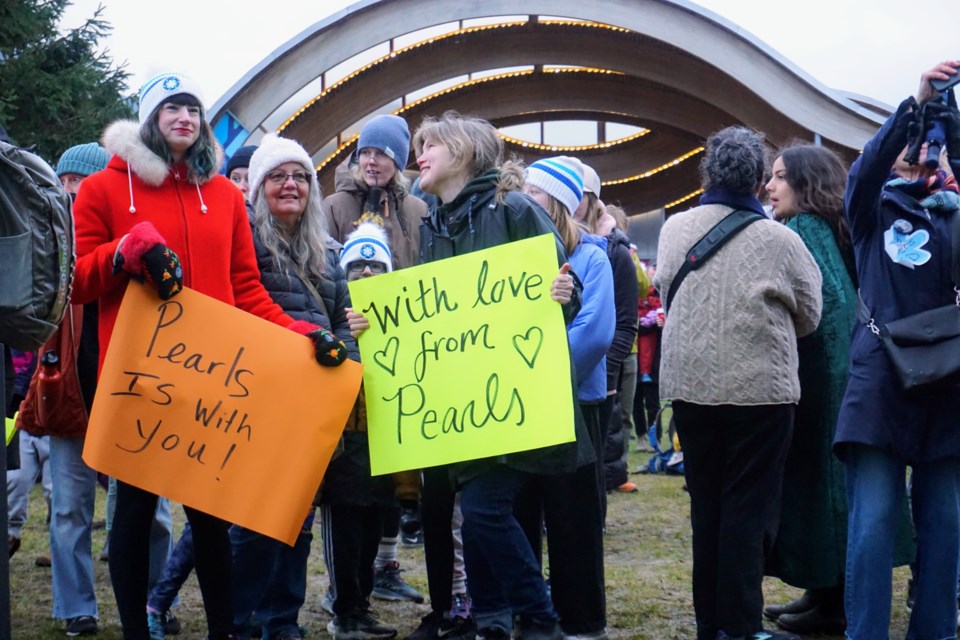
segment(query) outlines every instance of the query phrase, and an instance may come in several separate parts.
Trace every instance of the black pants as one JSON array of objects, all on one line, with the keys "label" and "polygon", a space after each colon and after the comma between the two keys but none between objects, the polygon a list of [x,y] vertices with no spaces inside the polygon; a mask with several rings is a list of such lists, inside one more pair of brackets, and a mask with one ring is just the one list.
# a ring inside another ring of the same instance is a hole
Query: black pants
[{"label": "black pants", "polygon": [[[109,569],[125,640],[149,640],[146,616],[150,532],[157,504],[158,496],[118,480],[117,487],[117,504],[109,540]],[[216,640],[227,639],[232,630],[231,575],[232,559],[227,522],[191,508],[183,507],[192,529],[196,575],[200,586],[210,638]]]},{"label": "black pants", "polygon": [[598,405],[599,414],[598,421],[599,428],[594,430],[587,424],[597,458],[596,471],[598,490],[600,494],[602,517],[602,522],[605,526],[607,511],[607,503],[606,480],[604,466],[604,460],[607,438],[609,433],[611,416],[613,413],[614,403],[616,399],[616,395],[610,395]]},{"label": "black pants", "polygon": [[382,506],[371,506],[327,504],[321,506],[321,518],[326,556],[330,561],[329,568],[334,597],[333,609],[337,617],[369,610],[369,597],[373,587],[374,565],[382,535]]},{"label": "black pants", "polygon": [[638,376],[637,390],[634,399],[633,412],[637,439],[646,440],[648,428],[656,423],[656,433],[658,441],[662,438],[662,427],[657,417],[660,407],[659,386],[658,382],[642,382]]},{"label": "black pants", "polygon": [[[600,498],[601,492],[596,479],[596,465],[588,464],[571,473],[535,476],[521,491],[515,506],[515,514],[538,557],[542,558],[541,534],[545,519],[548,541],[551,596],[564,633],[568,635],[585,635],[604,630],[606,626],[606,612],[602,513]],[[580,408],[588,431],[595,438],[599,431],[599,405],[580,404]]]},{"label": "black pants", "polygon": [[401,508],[399,505],[381,506],[382,534],[384,538],[397,538],[400,532]]},{"label": "black pants", "polygon": [[456,493],[453,488],[449,474],[449,465],[436,466],[423,469],[423,485],[421,493],[421,513],[424,542],[424,550],[431,609],[435,612],[448,612],[452,606],[454,551],[452,532],[452,522]]},{"label": "black pants", "polygon": [[684,450],[685,474],[691,500],[691,516],[693,536],[693,592],[698,640],[713,640],[720,630],[733,637],[747,636],[762,630],[763,597],[761,589],[765,557],[774,542],[781,506],[783,469],[792,434],[795,405],[733,406],[729,405],[710,406],[674,401],[673,408],[677,428]]}]

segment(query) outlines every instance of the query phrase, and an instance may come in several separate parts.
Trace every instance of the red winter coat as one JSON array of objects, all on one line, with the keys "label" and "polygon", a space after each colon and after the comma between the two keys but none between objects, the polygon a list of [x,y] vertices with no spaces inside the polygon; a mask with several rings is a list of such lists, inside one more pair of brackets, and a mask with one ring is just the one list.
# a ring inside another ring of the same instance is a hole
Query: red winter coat
[{"label": "red winter coat", "polygon": [[99,332],[101,369],[116,318],[129,278],[125,273],[113,274],[113,262],[120,240],[137,222],[150,221],[181,260],[184,285],[228,304],[285,327],[293,322],[271,298],[260,282],[249,221],[241,192],[225,177],[212,173],[197,180],[188,179],[184,165],[171,167],[144,145],[139,136],[139,127],[135,122],[120,121],[109,126],[103,136],[104,147],[113,155],[106,169],[88,177],[83,182],[74,205],[77,251],[78,256],[72,303],[81,304],[100,299]]}]

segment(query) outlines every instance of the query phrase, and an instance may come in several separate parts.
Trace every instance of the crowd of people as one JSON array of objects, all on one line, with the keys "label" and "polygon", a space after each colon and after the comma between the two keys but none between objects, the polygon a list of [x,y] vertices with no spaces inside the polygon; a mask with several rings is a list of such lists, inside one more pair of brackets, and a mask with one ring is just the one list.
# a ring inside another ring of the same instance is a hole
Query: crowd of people
[{"label": "crowd of people", "polygon": [[[580,158],[555,155],[525,165],[504,155],[504,142],[490,122],[450,112],[410,125],[398,115],[378,115],[365,121],[352,154],[336,169],[336,192],[323,196],[310,154],[296,141],[271,134],[225,158],[207,120],[200,86],[181,72],[162,73],[141,88],[137,120],[115,122],[95,141],[65,151],[55,169],[73,200],[77,258],[71,305],[56,335],[37,353],[19,353],[8,412],[19,411],[21,469],[9,473],[8,554],[17,553],[30,490],[41,476],[48,511],[53,617],[63,620],[66,636],[94,635],[100,628],[93,573],[94,500],[98,481],[109,487],[106,560],[125,640],[161,640],[181,632],[175,609],[186,576],[196,569],[209,639],[299,640],[314,528],[320,529],[328,583],[323,603],[334,640],[389,639],[399,634],[373,611],[371,599],[428,602],[429,610],[407,639],[601,640],[608,637],[604,545],[608,491],[637,492],[626,467],[631,440],[653,446],[654,457],[642,472],[670,469],[685,476],[692,533],[692,599],[698,640],[785,640],[819,632],[857,640],[887,637],[891,610],[891,568],[911,564],[910,639],[956,638],[960,544],[960,432],[952,428],[960,407],[955,379],[907,391],[886,352],[887,323],[960,302],[953,262],[960,264],[960,114],[951,93],[942,97],[930,83],[960,74],[960,61],[947,61],[923,73],[917,94],[902,102],[849,168],[829,147],[798,142],[773,150],[760,133],[742,125],[725,128],[705,140],[700,205],[668,217],[660,231],[656,255],[642,261],[629,237],[627,212],[601,200],[602,178]],[[292,546],[184,504],[187,523],[174,547],[169,500],[121,479],[104,479],[82,459],[87,420],[122,298],[130,281],[145,282],[165,301],[188,287],[309,338],[319,367],[361,360],[358,339],[371,325],[351,304],[347,283],[547,234],[554,239],[556,263],[550,294],[566,324],[572,394],[573,442],[387,475],[372,475],[368,433],[373,428],[361,386],[338,447]],[[403,580],[397,550],[402,528],[412,522],[427,565],[427,598]],[[804,590],[795,601],[763,605],[764,575]],[[63,389],[53,410],[36,398],[52,366]],[[931,121],[943,130],[942,153],[916,138]],[[660,451],[665,406],[671,414],[667,452]]]}]

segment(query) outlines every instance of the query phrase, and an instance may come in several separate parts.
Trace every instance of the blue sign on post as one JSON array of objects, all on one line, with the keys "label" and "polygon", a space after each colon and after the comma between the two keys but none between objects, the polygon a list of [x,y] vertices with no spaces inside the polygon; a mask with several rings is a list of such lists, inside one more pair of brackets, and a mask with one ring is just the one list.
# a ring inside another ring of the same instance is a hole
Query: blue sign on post
[{"label": "blue sign on post", "polygon": [[249,137],[250,134],[233,114],[226,112],[216,123],[213,128],[214,133],[216,138],[223,148],[227,161],[240,148]]}]

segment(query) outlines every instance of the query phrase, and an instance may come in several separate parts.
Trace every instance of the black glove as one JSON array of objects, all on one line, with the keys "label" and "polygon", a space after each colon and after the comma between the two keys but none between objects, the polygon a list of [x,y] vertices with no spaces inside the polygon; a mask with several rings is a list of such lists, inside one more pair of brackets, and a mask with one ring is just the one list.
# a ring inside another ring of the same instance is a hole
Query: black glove
[{"label": "black glove", "polygon": [[340,365],[347,357],[348,353],[345,344],[333,334],[324,328],[320,327],[306,334],[312,341],[315,348],[315,356],[317,360],[321,365],[331,367]]},{"label": "black glove", "polygon": [[918,109],[905,115],[909,120],[906,127],[907,135],[907,151],[904,157],[904,161],[911,165],[919,164],[921,148],[925,141],[924,136],[925,132],[924,130],[922,110]]},{"label": "black glove", "polygon": [[943,124],[946,134],[946,145],[947,153],[950,159],[956,161],[960,161],[960,111],[954,106],[949,106],[940,102],[930,102],[926,106],[930,117],[941,122]]}]

